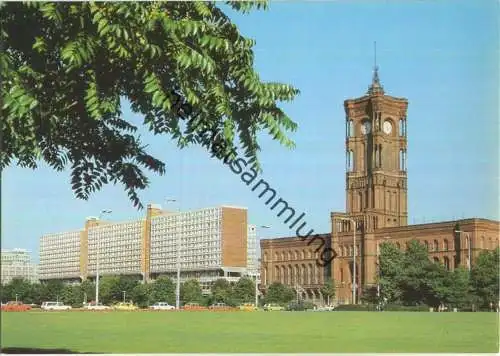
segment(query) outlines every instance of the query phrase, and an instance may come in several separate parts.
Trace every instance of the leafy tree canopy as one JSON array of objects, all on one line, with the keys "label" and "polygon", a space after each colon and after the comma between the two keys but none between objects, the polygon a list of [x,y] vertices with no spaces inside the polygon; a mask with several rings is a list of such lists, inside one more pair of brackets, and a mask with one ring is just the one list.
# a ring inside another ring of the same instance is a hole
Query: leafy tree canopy
[{"label": "leafy tree canopy", "polygon": [[335,285],[333,281],[334,280],[328,280],[321,288],[321,292],[325,301],[330,302],[335,296]]},{"label": "leafy tree canopy", "polygon": [[485,307],[489,306],[489,303],[497,304],[500,299],[499,296],[500,265],[499,261],[500,253],[500,249],[497,248],[493,251],[483,251],[477,258],[471,272],[471,282],[474,294],[478,296],[480,301],[481,306]]},{"label": "leafy tree canopy", "polygon": [[184,304],[191,303],[201,303],[203,299],[201,286],[197,279],[189,279],[181,285],[180,296]]},{"label": "leafy tree canopy", "polygon": [[288,286],[278,282],[273,282],[269,287],[265,296],[265,303],[275,303],[283,305],[288,303],[295,298],[295,293],[293,289]]},{"label": "leafy tree canopy", "polygon": [[[72,188],[78,198],[84,199],[107,183],[122,184],[134,205],[143,208],[137,192],[150,184],[144,169],[160,174],[165,174],[165,163],[151,155],[137,133],[138,124],[123,117],[122,106],[128,101],[132,111],[145,117],[143,123],[152,133],[172,137],[180,148],[203,142],[203,134],[196,129],[199,122],[207,124],[230,147],[236,142],[249,163],[258,168],[258,133],[265,130],[285,147],[294,147],[286,132],[296,130],[296,125],[278,106],[279,102],[292,100],[299,92],[293,86],[272,82],[263,82],[253,68],[253,40],[243,37],[225,13],[213,2],[10,2],[0,5],[1,44],[0,63],[2,80],[0,170],[13,163],[23,167],[35,168],[43,160],[56,170],[70,169]],[[266,1],[227,3],[235,10],[243,12],[266,7]]]}]

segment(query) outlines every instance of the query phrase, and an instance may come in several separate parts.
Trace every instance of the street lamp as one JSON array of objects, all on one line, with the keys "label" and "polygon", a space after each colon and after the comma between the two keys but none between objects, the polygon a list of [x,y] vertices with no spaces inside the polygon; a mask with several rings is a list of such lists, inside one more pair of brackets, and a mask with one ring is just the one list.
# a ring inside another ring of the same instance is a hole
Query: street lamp
[{"label": "street lamp", "polygon": [[354,247],[353,254],[353,279],[352,277],[353,283],[352,281],[353,287],[352,294],[353,304],[356,304],[356,293],[357,285],[356,273],[357,275],[356,266],[356,257],[357,253],[356,238],[356,222],[354,219],[350,218],[340,218],[340,220],[344,221],[348,221],[351,223],[353,231],[353,249]]},{"label": "street lamp", "polygon": [[[96,305],[99,305],[99,274],[100,254],[100,236],[98,233],[97,240],[97,248],[96,269],[96,284],[95,289],[96,289],[95,293],[96,299],[95,301]],[[106,214],[110,214],[113,212],[110,210],[102,210],[99,216],[98,220],[101,220],[102,216]]]},{"label": "street lamp", "polygon": [[123,303],[125,303],[125,301],[126,291],[122,291],[123,297]]},{"label": "street lamp", "polygon": [[[257,266],[258,258],[256,261],[257,252],[257,248],[259,245],[259,241],[258,234],[256,234],[255,247],[254,261],[255,265],[255,269],[254,273],[255,277],[255,307],[258,307],[258,277],[257,279],[258,273],[258,264]],[[264,225],[262,225],[258,227],[262,229],[268,229],[271,227]]]},{"label": "street lamp", "polygon": [[[177,271],[176,292],[176,309],[180,309],[180,269],[181,271],[180,256],[181,247],[180,240],[180,233],[179,229],[180,223],[180,207],[178,207],[177,221],[176,225],[177,241],[177,263],[176,261],[177,267]],[[167,199],[165,203],[176,202],[178,201],[175,199]]]},{"label": "street lamp", "polygon": [[18,295],[16,292],[15,296],[15,300],[17,305],[18,299]]},{"label": "street lamp", "polygon": [[471,270],[471,243],[470,234],[467,232],[466,232],[459,230],[455,230],[454,232],[459,234],[463,234],[462,233],[466,235],[466,239],[468,248],[468,267],[469,273]]}]

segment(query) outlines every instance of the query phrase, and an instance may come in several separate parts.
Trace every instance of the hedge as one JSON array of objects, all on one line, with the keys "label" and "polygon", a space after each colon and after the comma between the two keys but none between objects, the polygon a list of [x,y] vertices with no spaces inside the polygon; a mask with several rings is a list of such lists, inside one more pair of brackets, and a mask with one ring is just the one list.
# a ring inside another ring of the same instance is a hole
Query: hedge
[{"label": "hedge", "polygon": [[[429,312],[430,307],[426,305],[411,306],[407,306],[394,304],[388,304],[383,307],[382,311],[397,311],[420,312]],[[335,310],[340,311],[377,311],[377,305],[373,304],[359,304],[355,305],[349,304],[341,305],[337,306]]]}]

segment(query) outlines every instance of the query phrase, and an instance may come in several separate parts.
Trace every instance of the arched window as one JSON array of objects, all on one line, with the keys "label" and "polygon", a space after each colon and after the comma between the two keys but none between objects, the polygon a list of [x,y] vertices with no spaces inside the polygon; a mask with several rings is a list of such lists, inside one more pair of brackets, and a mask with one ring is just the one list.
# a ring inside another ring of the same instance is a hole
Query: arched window
[{"label": "arched window", "polygon": [[349,246],[349,256],[353,256],[353,246]]},{"label": "arched window", "polygon": [[312,284],[316,284],[314,276],[314,272],[312,264],[310,264],[308,265],[309,273],[309,283]]},{"label": "arched window", "polygon": [[295,251],[295,259],[297,260],[301,259],[299,257],[299,252],[297,251]]},{"label": "arched window", "polygon": [[309,284],[308,280],[308,276],[307,267],[304,265],[302,265],[302,271],[303,275],[302,279],[302,283],[305,285]]},{"label": "arched window", "polygon": [[290,283],[291,285],[295,285],[296,283],[295,270],[293,266],[291,266],[289,267],[290,271]]},{"label": "arched window", "polygon": [[443,247],[444,251],[448,251],[449,249],[448,241],[445,239],[443,242]]},{"label": "arched window", "polygon": [[349,137],[353,137],[354,135],[354,125],[353,120],[347,119],[346,122],[346,136]]},{"label": "arched window", "polygon": [[298,264],[296,267],[297,280],[297,284],[302,285],[303,282],[302,279],[303,276],[301,268]]},{"label": "arched window", "polygon": [[343,268],[340,268],[340,281],[343,282],[344,282],[344,272]]},{"label": "arched window", "polygon": [[445,256],[444,259],[444,265],[447,270],[450,270],[450,263],[449,258]]},{"label": "arched window", "polygon": [[276,282],[280,282],[281,278],[280,269],[278,266],[275,266],[275,274],[274,279]]},{"label": "arched window", "polygon": [[[377,166],[378,168],[382,168],[382,146],[380,143],[378,146],[378,162]],[[385,182],[384,180],[384,184],[385,186]]]},{"label": "arched window", "polygon": [[301,251],[301,257],[303,261],[305,258],[305,252],[303,251]]},{"label": "arched window", "polygon": [[295,277],[294,284],[296,284],[300,283],[300,270],[298,265],[296,265],[295,268]]},{"label": "arched window", "polygon": [[427,241],[424,241],[424,245],[427,251],[428,249],[429,251],[429,245]]},{"label": "arched window", "polygon": [[289,250],[288,252],[288,260],[293,260],[293,256],[291,252]]},{"label": "arched window", "polygon": [[285,261],[285,252],[282,252],[281,255],[281,260],[284,261]]},{"label": "arched window", "polygon": [[439,244],[437,240],[434,240],[434,241],[433,245],[434,251],[438,251],[439,249]]},{"label": "arched window", "polygon": [[479,246],[479,248],[484,249],[484,240],[485,240],[484,236],[481,236]]},{"label": "arched window", "polygon": [[401,148],[400,153],[399,167],[401,171],[405,171],[406,169],[406,150],[402,149]]},{"label": "arched window", "polygon": [[406,136],[406,120],[403,118],[402,117],[399,121],[399,136]]},{"label": "arched window", "polygon": [[346,169],[349,173],[350,172],[354,170],[354,155],[352,150],[348,150],[346,153]]},{"label": "arched window", "polygon": [[438,257],[434,257],[433,260],[435,263],[439,263],[439,258]]},{"label": "arched window", "polygon": [[286,270],[284,266],[282,266],[281,269],[281,280],[280,280],[282,284],[286,284],[287,280],[286,282]]},{"label": "arched window", "polygon": [[275,261],[279,261],[279,256],[277,252],[276,252],[274,256],[275,258],[274,259]]},{"label": "arched window", "polygon": [[396,242],[396,247],[399,249],[401,249],[401,246],[399,242]]},{"label": "arched window", "polygon": [[264,261],[266,262],[268,260],[268,256],[267,253],[264,253]]}]

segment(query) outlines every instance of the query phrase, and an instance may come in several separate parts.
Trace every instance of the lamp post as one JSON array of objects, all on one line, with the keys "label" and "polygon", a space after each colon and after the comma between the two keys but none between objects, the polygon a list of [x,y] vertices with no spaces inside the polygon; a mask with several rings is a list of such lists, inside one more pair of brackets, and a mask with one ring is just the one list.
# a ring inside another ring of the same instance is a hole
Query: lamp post
[{"label": "lamp post", "polygon": [[15,296],[15,300],[17,305],[18,299],[18,295],[16,292]]},{"label": "lamp post", "polygon": [[352,282],[353,286],[352,293],[353,304],[356,304],[356,297],[357,281],[356,274],[357,276],[356,259],[357,252],[356,239],[356,222],[354,219],[350,218],[340,218],[340,220],[344,221],[348,221],[351,223],[353,232],[353,273]]},{"label": "lamp post", "polygon": [[[176,241],[177,247],[176,258],[177,262],[176,263],[177,267],[176,294],[176,309],[180,309],[180,269],[181,271],[180,256],[181,247],[180,240],[180,233],[179,229],[180,221],[180,208],[179,206],[178,210],[176,226],[177,242]],[[172,202],[174,203],[178,201],[175,199],[166,199],[166,203],[168,203]]]},{"label": "lamp post", "polygon": [[126,291],[122,291],[123,297],[123,303],[125,303],[125,299],[127,298],[125,298],[126,294]]},{"label": "lamp post", "polygon": [[459,230],[455,230],[454,232],[459,234],[463,234],[462,233],[466,235],[466,239],[468,248],[468,267],[469,273],[471,270],[471,243],[470,234],[467,232],[466,232]]},{"label": "lamp post", "polygon": [[[259,245],[259,239],[257,233],[256,235],[255,246],[254,263],[256,264],[254,273],[255,275],[255,306],[257,309],[258,305],[258,264],[257,266],[258,258],[256,261],[257,253],[257,248]],[[265,225],[261,225],[260,228],[263,229],[269,229],[270,227]]]},{"label": "lamp post", "polygon": [[[99,281],[100,253],[100,236],[98,233],[97,242],[97,248],[96,246],[97,251],[96,256],[97,254],[96,261],[96,275],[95,298],[96,296],[95,304],[99,306]],[[113,212],[110,210],[102,210],[99,216],[98,220],[101,220],[102,216],[106,214],[110,214]]]}]

